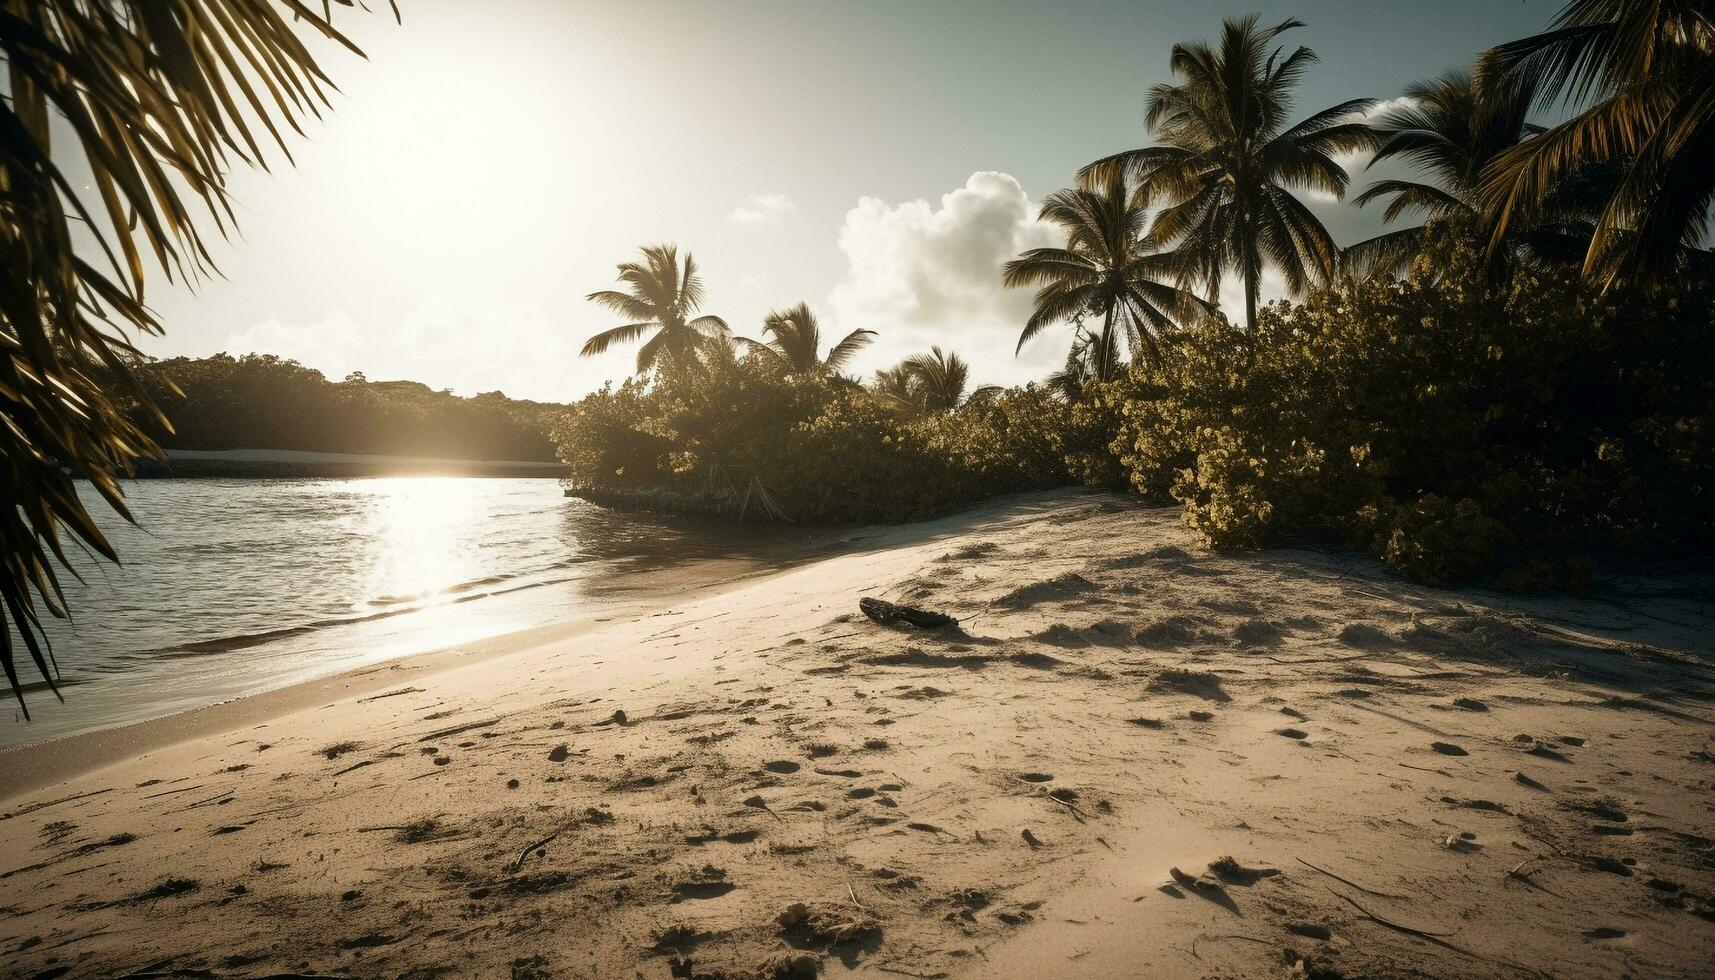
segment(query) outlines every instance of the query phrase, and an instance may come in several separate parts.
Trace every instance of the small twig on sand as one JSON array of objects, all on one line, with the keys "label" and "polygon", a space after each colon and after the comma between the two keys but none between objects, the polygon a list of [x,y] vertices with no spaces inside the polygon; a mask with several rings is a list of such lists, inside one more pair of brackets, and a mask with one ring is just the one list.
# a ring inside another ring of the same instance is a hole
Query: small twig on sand
[{"label": "small twig on sand", "polygon": [[861,911],[867,912],[867,910],[855,895],[855,891],[849,879],[846,882],[848,891],[848,895],[853,905]]},{"label": "small twig on sand", "polygon": [[544,838],[529,845],[520,852],[512,867],[514,873],[519,871],[531,853],[543,848],[560,836],[561,831],[557,831]]},{"label": "small twig on sand", "polygon": [[[21,816],[64,803],[93,796],[101,795],[115,791],[111,788],[75,794],[43,802],[25,805],[12,812],[11,816]],[[183,792],[191,789],[200,788],[201,784],[196,786],[154,794],[142,798],[147,799],[178,792]]]},{"label": "small twig on sand", "polygon": [[1355,900],[1328,887],[1330,893],[1348,903],[1369,919],[1388,928],[1407,934],[1425,938],[1436,939],[1448,937],[1456,934],[1451,932],[1432,932],[1411,927],[1382,917],[1368,910]]},{"label": "small twig on sand", "polygon": [[1015,776],[1014,779],[1036,788],[1042,796],[1067,808],[1080,818],[1089,817],[1088,813],[1069,801],[1053,794],[1054,793],[1022,777]]},{"label": "small twig on sand", "polygon": [[[202,788],[204,784],[194,784],[196,785],[169,790],[144,796],[143,799],[152,799],[185,792],[191,791]],[[21,814],[26,811],[19,810],[17,815]]]},{"label": "small twig on sand", "polygon": [[367,826],[357,828],[357,832],[364,833],[370,832],[393,831],[397,831],[405,829],[405,825],[382,825],[378,826]]},{"label": "small twig on sand", "polygon": [[1060,804],[1069,809],[1080,822],[1088,815],[1085,811],[1068,801],[1055,796],[1050,793],[1044,792],[1042,795],[1046,798]]},{"label": "small twig on sand", "polygon": [[1366,887],[1332,872],[1299,858],[1295,857],[1298,862],[1309,868],[1365,893],[1379,897],[1410,900],[1409,896],[1386,892]]},{"label": "small twig on sand", "polygon": [[1289,659],[1284,659],[1266,655],[1265,659],[1277,664],[1289,665],[1296,664],[1348,662],[1375,658],[1375,653],[1365,653],[1356,655],[1333,657],[1312,657]]},{"label": "small twig on sand", "polygon": [[358,699],[357,703],[366,703],[382,699],[413,693],[422,693],[424,689],[416,687],[408,687]]},{"label": "small twig on sand", "polygon": [[496,718],[489,720],[464,724],[431,732],[418,738],[417,742],[428,742],[448,738],[455,735],[496,725],[503,718]]}]

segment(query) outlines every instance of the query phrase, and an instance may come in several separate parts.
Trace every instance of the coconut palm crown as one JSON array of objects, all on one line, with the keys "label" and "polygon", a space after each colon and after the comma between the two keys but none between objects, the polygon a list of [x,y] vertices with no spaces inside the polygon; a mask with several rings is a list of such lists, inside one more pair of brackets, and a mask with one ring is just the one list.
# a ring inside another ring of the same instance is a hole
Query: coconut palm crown
[{"label": "coconut palm crown", "polygon": [[[1451,70],[1434,79],[1416,82],[1406,89],[1404,101],[1388,109],[1372,124],[1381,141],[1368,166],[1392,159],[1409,163],[1422,173],[1424,180],[1392,179],[1377,180],[1353,200],[1360,207],[1388,198],[1383,220],[1387,223],[1414,212],[1429,220],[1476,221],[1480,205],[1479,191],[1484,169],[1501,153],[1544,130],[1527,120],[1536,92],[1523,81],[1494,73]],[[1427,239],[1424,224],[1383,233],[1344,250],[1342,264],[1352,272],[1398,272],[1408,265]]]},{"label": "coconut palm crown", "polygon": [[820,355],[821,341],[819,323],[807,304],[801,303],[786,310],[770,312],[763,322],[763,334],[771,339],[765,342],[738,337],[738,342],[754,353],[777,364],[790,374],[831,375],[847,369],[852,359],[877,336],[875,331],[861,328],[853,330],[831,348],[825,356]]},{"label": "coconut palm crown", "polygon": [[873,389],[882,399],[897,408],[911,413],[948,412],[970,402],[990,398],[1000,391],[999,386],[987,385],[969,391],[970,365],[957,353],[945,352],[937,345],[929,352],[909,357],[894,368],[878,371]]},{"label": "coconut palm crown", "polygon": [[1293,18],[1267,28],[1253,15],[1224,21],[1219,43],[1191,42],[1174,45],[1169,61],[1176,80],[1154,86],[1146,99],[1146,123],[1159,145],[1130,150],[1096,161],[1079,172],[1085,186],[1097,186],[1125,174],[1134,179],[1140,206],[1164,200],[1151,232],[1159,242],[1172,245],[1180,259],[1181,281],[1203,285],[1213,300],[1225,270],[1235,269],[1245,284],[1246,326],[1254,323],[1260,279],[1266,264],[1275,267],[1293,292],[1335,276],[1340,252],[1320,220],[1290,190],[1298,187],[1342,198],[1349,178],[1335,156],[1374,147],[1377,135],[1354,116],[1373,107],[1374,99],[1355,99],[1321,110],[1292,125],[1293,91],[1317,57],[1311,49],[1275,47],[1277,37],[1304,24]]},{"label": "coconut palm crown", "polygon": [[1118,372],[1122,336],[1134,357],[1152,360],[1159,356],[1158,340],[1187,319],[1211,309],[1204,301],[1169,280],[1177,276],[1177,257],[1158,250],[1146,234],[1147,212],[1133,204],[1123,180],[1111,180],[1101,187],[1063,190],[1049,196],[1039,216],[1063,228],[1066,236],[1065,246],[1030,249],[1004,267],[1003,282],[1010,287],[1038,285],[1034,310],[1020,334],[1018,349],[1040,332],[1057,323],[1069,323],[1082,330],[1086,317],[1102,323],[1092,347],[1097,380],[1109,380]]},{"label": "coconut palm crown", "polygon": [[602,289],[585,297],[633,321],[598,333],[585,342],[580,356],[597,356],[615,344],[626,343],[654,333],[637,351],[637,373],[646,373],[666,359],[688,364],[710,340],[723,340],[731,334],[724,320],[714,315],[693,316],[704,299],[704,286],[691,254],[687,253],[681,266],[676,245],[665,244],[642,247],[643,262],[620,263],[616,278],[627,287],[625,291]]}]

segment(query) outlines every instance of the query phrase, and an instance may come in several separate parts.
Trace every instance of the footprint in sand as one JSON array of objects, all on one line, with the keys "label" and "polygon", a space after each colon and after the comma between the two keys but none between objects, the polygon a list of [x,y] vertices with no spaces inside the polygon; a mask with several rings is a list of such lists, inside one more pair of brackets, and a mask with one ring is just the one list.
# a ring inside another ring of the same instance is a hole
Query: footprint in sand
[{"label": "footprint in sand", "polygon": [[1023,781],[1036,783],[1052,781],[1054,779],[1053,775],[1039,772],[1029,772],[1020,774],[1016,777]]}]

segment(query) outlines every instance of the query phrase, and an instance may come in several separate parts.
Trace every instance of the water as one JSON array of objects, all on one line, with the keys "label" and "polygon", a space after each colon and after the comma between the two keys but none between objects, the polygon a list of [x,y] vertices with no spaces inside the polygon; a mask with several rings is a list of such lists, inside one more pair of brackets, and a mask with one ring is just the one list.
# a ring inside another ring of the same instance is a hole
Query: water
[{"label": "water", "polygon": [[804,550],[793,537],[733,532],[617,513],[563,496],[556,480],[400,477],[363,479],[153,480],[130,483],[126,496],[140,527],[125,525],[85,486],[85,499],[125,561],[122,568],[79,558],[83,584],[62,575],[75,622],[49,624],[67,704],[42,688],[26,691],[33,722],[14,711],[0,715],[0,746],[165,715],[383,660],[612,610],[648,589],[633,572],[676,567],[675,590],[772,566]]}]

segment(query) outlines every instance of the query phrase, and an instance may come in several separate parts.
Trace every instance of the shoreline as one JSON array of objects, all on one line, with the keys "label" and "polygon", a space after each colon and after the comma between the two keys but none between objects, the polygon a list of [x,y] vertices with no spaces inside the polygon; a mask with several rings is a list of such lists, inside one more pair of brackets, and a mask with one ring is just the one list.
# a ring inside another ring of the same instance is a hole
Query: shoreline
[{"label": "shoreline", "polygon": [[140,460],[135,479],[219,479],[357,478],[366,477],[444,476],[557,479],[567,474],[567,468],[557,461],[486,460],[261,449],[200,450],[168,449],[164,460]]},{"label": "shoreline", "polygon": [[[1516,599],[1414,586],[1350,556],[1300,549],[1225,556],[1197,550],[1174,512],[1099,493],[1052,492],[1001,499],[940,520],[855,534],[832,556],[563,634],[514,639],[513,652],[421,671],[380,667],[261,722],[183,738],[7,801],[0,822],[0,942],[21,969],[105,976],[141,970],[352,975],[698,976],[726,980],[821,976],[1265,975],[1293,969],[1315,976],[1697,976],[1715,952],[1715,717],[1715,603],[1687,598],[1689,580],[1667,573],[1602,601]],[[930,632],[887,630],[857,613],[860,595],[949,611],[961,626]]]},{"label": "shoreline", "polygon": [[[709,582],[697,582],[691,573],[715,564],[711,559],[676,568],[624,573],[601,587],[604,593],[644,592],[643,599],[600,608],[599,614],[502,633],[447,647],[426,650],[147,719],[0,747],[0,807],[21,795],[102,769],[127,755],[141,755],[193,739],[228,732],[306,710],[322,702],[370,694],[398,683],[401,677],[424,677],[523,653],[550,644],[561,643],[616,621],[649,618],[671,608],[676,603],[707,597],[783,573],[813,558],[785,559],[781,565],[750,570]],[[668,580],[638,585],[651,579]]]},{"label": "shoreline", "polygon": [[636,621],[666,614],[677,605],[711,597],[794,571],[807,564],[912,538],[914,530],[934,522],[823,529],[830,538],[789,556],[774,556],[774,563],[704,582],[694,573],[718,566],[723,559],[700,559],[681,566],[623,572],[600,584],[595,594],[607,596],[642,593],[640,600],[600,608],[599,613],[410,654],[147,719],[0,747],[0,807],[28,793],[99,770],[120,760],[300,712],[325,701],[365,695],[393,685],[403,676],[427,676],[529,652],[541,647],[564,642],[616,622]]}]

